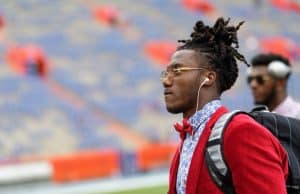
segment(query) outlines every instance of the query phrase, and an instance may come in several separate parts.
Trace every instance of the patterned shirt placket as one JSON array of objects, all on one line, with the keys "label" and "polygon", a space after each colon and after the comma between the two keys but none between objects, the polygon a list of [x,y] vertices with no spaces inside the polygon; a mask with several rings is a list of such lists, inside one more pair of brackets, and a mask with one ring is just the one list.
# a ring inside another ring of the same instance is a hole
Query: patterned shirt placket
[{"label": "patterned shirt placket", "polygon": [[183,143],[182,149],[180,152],[180,159],[178,171],[176,184],[177,194],[185,194],[186,188],[186,184],[188,171],[190,166],[191,159],[196,146],[198,142],[206,123],[209,119],[212,114],[221,106],[221,102],[218,100],[214,100],[203,107],[203,109],[194,114],[189,120],[191,124],[193,127],[194,132],[195,132],[193,136],[187,134],[186,138]]}]

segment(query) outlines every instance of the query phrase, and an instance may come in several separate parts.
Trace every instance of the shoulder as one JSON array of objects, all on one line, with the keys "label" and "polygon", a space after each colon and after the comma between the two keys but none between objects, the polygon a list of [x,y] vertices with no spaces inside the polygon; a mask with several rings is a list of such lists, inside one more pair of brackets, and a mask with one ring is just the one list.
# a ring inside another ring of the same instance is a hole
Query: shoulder
[{"label": "shoulder", "polygon": [[284,193],[285,186],[284,185],[284,178],[287,172],[287,156],[285,152],[277,139],[272,135],[270,131],[256,121],[250,116],[246,114],[238,114],[233,117],[224,132],[223,141],[223,153],[227,164],[231,170],[234,184],[236,185],[237,193]]},{"label": "shoulder", "polygon": [[263,132],[267,131],[266,130],[261,124],[256,121],[249,115],[244,113],[240,113],[240,114],[235,115],[230,122],[227,127],[229,132],[231,131],[237,132],[242,131],[240,132],[245,132],[248,130],[252,130],[250,131],[257,130]]},{"label": "shoulder", "polygon": [[300,103],[292,98],[291,96],[288,96],[282,103],[275,108],[273,112],[287,116],[297,118],[299,119],[300,117]]},{"label": "shoulder", "polygon": [[242,113],[243,114],[238,114],[234,116],[230,122],[225,130],[224,139],[225,142],[231,141],[230,142],[234,141],[236,145],[238,142],[243,143],[247,143],[245,142],[252,144],[259,143],[259,144],[263,143],[264,145],[269,144],[274,144],[274,140],[277,143],[278,140],[273,136],[269,130],[262,125],[256,121],[250,116]]},{"label": "shoulder", "polygon": [[295,110],[295,114],[294,117],[298,119],[300,119],[300,102],[293,99],[291,99],[293,103],[293,109],[291,110]]},{"label": "shoulder", "polygon": [[266,128],[262,125],[256,121],[250,116],[246,114],[239,114],[234,116],[228,125],[223,135],[223,140],[224,148],[225,152],[230,152],[232,151],[243,154],[246,152],[250,152],[257,156],[261,153],[267,152],[271,152],[276,153],[283,156],[284,152],[282,147],[278,139]]}]

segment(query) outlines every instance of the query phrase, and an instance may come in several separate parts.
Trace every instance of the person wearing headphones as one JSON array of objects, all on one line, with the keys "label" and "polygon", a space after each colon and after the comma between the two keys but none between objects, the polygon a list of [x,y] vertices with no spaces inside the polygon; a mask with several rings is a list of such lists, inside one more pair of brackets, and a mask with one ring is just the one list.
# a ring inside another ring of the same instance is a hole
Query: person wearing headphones
[{"label": "person wearing headphones", "polygon": [[248,68],[247,74],[247,81],[251,90],[254,99],[254,103],[258,105],[263,105],[267,106],[270,111],[286,116],[292,117],[300,119],[300,103],[296,101],[290,96],[288,95],[287,88],[288,80],[290,76],[291,72],[291,65],[288,59],[278,54],[270,53],[262,53],[254,56],[251,62],[252,66]]},{"label": "person wearing headphones", "polygon": [[[218,18],[212,27],[204,24],[203,21],[198,21],[195,25],[190,39],[178,41],[181,43],[173,54],[167,67],[161,74],[161,79],[164,89],[164,98],[167,111],[174,114],[182,113],[183,121],[174,125],[175,130],[179,132],[181,141],[171,163],[168,194],[220,194],[224,193],[211,176],[205,156],[208,140],[213,126],[218,119],[229,110],[221,103],[221,96],[223,92],[231,88],[237,79],[238,73],[237,60],[249,65],[243,55],[239,53],[237,33],[243,21],[236,26],[229,26],[229,19]],[[233,191],[237,194],[260,194],[267,193],[286,194],[285,184],[288,171],[287,155],[277,139],[271,133],[249,116],[245,114],[238,114],[229,122],[223,135],[223,153],[231,173],[231,178],[234,187]]]}]

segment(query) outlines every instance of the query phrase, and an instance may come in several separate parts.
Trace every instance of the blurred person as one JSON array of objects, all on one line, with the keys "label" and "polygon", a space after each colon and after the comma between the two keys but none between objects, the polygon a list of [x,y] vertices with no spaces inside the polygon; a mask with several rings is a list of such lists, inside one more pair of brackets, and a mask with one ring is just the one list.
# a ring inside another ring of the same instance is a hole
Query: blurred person
[{"label": "blurred person", "polygon": [[35,45],[29,44],[24,46],[16,45],[12,45],[8,46],[5,53],[5,57],[8,64],[18,73],[22,75],[36,76],[42,78],[47,78],[49,70],[49,66],[47,58],[42,48],[37,45]]},{"label": "blurred person", "polygon": [[91,8],[91,13],[94,19],[101,24],[112,28],[113,29],[117,29],[121,32],[124,33],[129,40],[135,40],[139,38],[140,37],[140,33],[136,26],[127,18],[125,17],[123,12],[115,6],[113,5],[96,5],[90,2],[85,2],[87,6]]},{"label": "blurred person", "polygon": [[3,15],[0,11],[0,43],[4,42],[5,37],[4,32],[5,24],[5,20]]},{"label": "blurred person", "polygon": [[[164,97],[167,110],[174,114],[183,113],[183,124],[176,123],[174,127],[180,134],[181,142],[175,154],[170,167],[169,187],[168,194],[220,194],[224,192],[216,185],[210,174],[205,157],[206,146],[213,124],[229,110],[221,102],[221,94],[232,87],[238,76],[237,59],[249,65],[243,55],[238,52],[238,44],[237,31],[244,22],[240,22],[237,26],[229,26],[229,19],[218,18],[212,27],[205,25],[201,20],[196,23],[190,39],[178,41],[182,43],[172,56],[166,70],[162,72],[161,78],[164,89]],[[223,136],[223,153],[232,175],[233,189],[236,194],[258,194],[271,193],[282,194],[286,193],[285,183],[288,172],[288,165],[286,153],[278,141],[269,131],[246,114],[239,114],[234,117],[228,125]]]},{"label": "blurred person", "polygon": [[5,21],[4,23],[4,18],[0,12],[0,30],[4,27]]},{"label": "blurred person", "polygon": [[248,70],[248,74],[247,81],[251,90],[254,99],[254,103],[258,105],[263,105],[267,106],[270,111],[275,112],[282,115],[296,118],[300,119],[300,103],[296,101],[289,95],[287,90],[288,80],[290,76],[291,72],[291,65],[289,60],[281,55],[272,53],[262,53],[254,56],[251,62],[252,66]]}]

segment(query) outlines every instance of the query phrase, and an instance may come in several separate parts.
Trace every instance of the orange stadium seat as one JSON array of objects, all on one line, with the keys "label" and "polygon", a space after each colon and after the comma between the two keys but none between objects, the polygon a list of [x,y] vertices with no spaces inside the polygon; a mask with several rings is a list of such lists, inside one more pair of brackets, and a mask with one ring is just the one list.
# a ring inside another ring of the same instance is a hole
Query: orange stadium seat
[{"label": "orange stadium seat", "polygon": [[215,11],[215,9],[212,3],[206,0],[182,0],[182,4],[188,9],[194,11],[196,11],[204,13],[210,13]]},{"label": "orange stadium seat", "polygon": [[118,9],[112,6],[96,6],[96,7],[92,9],[92,14],[96,20],[102,24],[107,25],[115,25],[120,19],[120,14]]},{"label": "orange stadium seat", "polygon": [[[18,73],[22,75],[25,75],[30,73],[30,68],[34,68],[35,69],[31,71],[35,71],[39,76],[44,78],[47,76],[49,67],[45,55],[43,51],[39,46],[35,45],[28,45],[24,46],[15,45],[8,47],[8,48],[5,54],[6,60],[9,65],[11,65],[12,69],[16,71]],[[34,63],[35,67],[29,67],[30,63]]]},{"label": "orange stadium seat", "polygon": [[176,49],[177,45],[176,42],[162,41],[151,40],[151,41],[146,42],[144,46],[144,50],[147,56],[154,61],[154,62],[159,64],[160,65],[164,66],[168,63],[170,58],[172,54]]},{"label": "orange stadium seat", "polygon": [[293,57],[294,50],[296,49],[296,43],[290,39],[289,38],[281,37],[274,37],[270,38],[265,38],[260,40],[260,45],[262,50],[266,52],[270,52],[280,54],[290,59]]},{"label": "orange stadium seat", "polygon": [[5,25],[4,18],[0,13],[0,29],[2,29]]},{"label": "orange stadium seat", "polygon": [[275,7],[276,7],[282,10],[293,11],[300,13],[300,3],[296,1],[290,0],[271,0],[271,4]]}]

